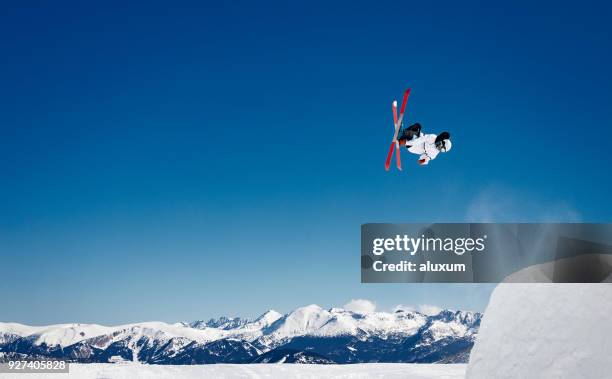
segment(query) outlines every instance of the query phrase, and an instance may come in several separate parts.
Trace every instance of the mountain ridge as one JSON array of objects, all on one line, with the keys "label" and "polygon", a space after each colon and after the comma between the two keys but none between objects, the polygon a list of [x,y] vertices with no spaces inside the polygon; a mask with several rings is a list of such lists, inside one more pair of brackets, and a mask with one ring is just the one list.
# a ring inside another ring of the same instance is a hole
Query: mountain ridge
[{"label": "mountain ridge", "polygon": [[134,361],[156,364],[245,363],[257,362],[328,363],[391,362],[465,362],[479,328],[482,314],[475,312],[443,310],[436,315],[426,315],[416,311],[400,310],[393,312],[356,312],[340,308],[323,309],[314,303],[283,314],[270,310],[255,319],[222,317],[206,321],[182,322],[171,324],[160,322],[148,322],[111,326],[78,323],[43,326],[29,326],[16,323],[0,323],[0,361],[16,357],[38,357],[64,359],[76,362],[105,362]]}]

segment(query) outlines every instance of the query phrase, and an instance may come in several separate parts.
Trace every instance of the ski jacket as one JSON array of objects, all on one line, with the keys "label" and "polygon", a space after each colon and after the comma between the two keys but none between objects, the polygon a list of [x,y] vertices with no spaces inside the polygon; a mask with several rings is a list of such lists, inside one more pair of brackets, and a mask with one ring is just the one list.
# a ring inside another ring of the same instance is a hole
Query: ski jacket
[{"label": "ski jacket", "polygon": [[435,159],[440,152],[435,145],[435,141],[437,136],[434,134],[422,134],[421,136],[415,139],[410,141],[406,141],[406,146],[410,152],[416,154],[421,154],[419,159],[423,165],[428,164],[429,161]]}]

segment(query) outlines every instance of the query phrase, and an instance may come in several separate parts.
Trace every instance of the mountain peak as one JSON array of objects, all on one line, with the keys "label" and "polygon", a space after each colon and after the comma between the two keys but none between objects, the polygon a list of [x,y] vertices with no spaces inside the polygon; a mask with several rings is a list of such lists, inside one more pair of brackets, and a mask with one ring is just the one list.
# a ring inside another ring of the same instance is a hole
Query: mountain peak
[{"label": "mountain peak", "polygon": [[231,317],[222,316],[216,319],[212,318],[207,321],[198,320],[185,324],[189,327],[197,329],[213,328],[218,329],[225,330],[234,329],[242,326],[251,321],[248,319],[237,317],[229,318]]},{"label": "mountain peak", "polygon": [[257,322],[263,322],[267,325],[271,324],[282,317],[283,317],[283,315],[275,310],[269,309],[261,315],[254,321]]}]

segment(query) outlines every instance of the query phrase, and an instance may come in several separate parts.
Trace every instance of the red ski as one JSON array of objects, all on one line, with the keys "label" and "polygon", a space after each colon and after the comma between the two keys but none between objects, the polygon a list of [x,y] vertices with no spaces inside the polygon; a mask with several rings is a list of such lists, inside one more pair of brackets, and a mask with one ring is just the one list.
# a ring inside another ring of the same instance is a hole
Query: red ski
[{"label": "red ski", "polygon": [[[397,168],[401,171],[402,170],[401,163],[401,157],[399,144],[400,143],[396,142],[396,164]],[[394,119],[394,129],[397,124],[398,119],[397,114],[397,102],[395,99],[392,104],[393,115]]]},{"label": "red ski", "polygon": [[401,167],[400,148],[397,139],[398,134],[401,127],[408,98],[411,91],[409,87],[404,93],[404,95],[400,111],[399,120],[397,117],[397,103],[395,100],[393,103],[392,110],[393,108],[395,132],[391,144],[387,157],[385,164],[385,170],[389,171],[391,161],[394,149],[397,150],[397,166],[401,171]]}]

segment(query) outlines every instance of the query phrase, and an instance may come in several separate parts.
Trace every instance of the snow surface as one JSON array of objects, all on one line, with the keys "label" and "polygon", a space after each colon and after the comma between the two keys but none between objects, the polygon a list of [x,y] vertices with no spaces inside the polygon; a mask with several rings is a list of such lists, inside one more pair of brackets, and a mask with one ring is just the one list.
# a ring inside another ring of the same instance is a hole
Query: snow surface
[{"label": "snow surface", "polygon": [[12,379],[34,378],[49,379],[73,378],[84,379],[135,379],[222,378],[386,378],[437,379],[457,379],[465,377],[466,364],[361,364],[339,365],[258,364],[242,365],[224,364],[187,366],[157,365],[145,365],[134,363],[123,363],[119,364],[70,364],[70,374],[3,374],[1,378]]},{"label": "snow surface", "polygon": [[[612,283],[590,284],[564,284],[542,283],[533,284],[501,283],[494,291],[484,315],[476,342],[471,354],[467,375],[470,379],[495,378],[610,378],[612,374],[612,321]],[[532,268],[527,272],[519,273],[523,275],[544,271]]]}]

